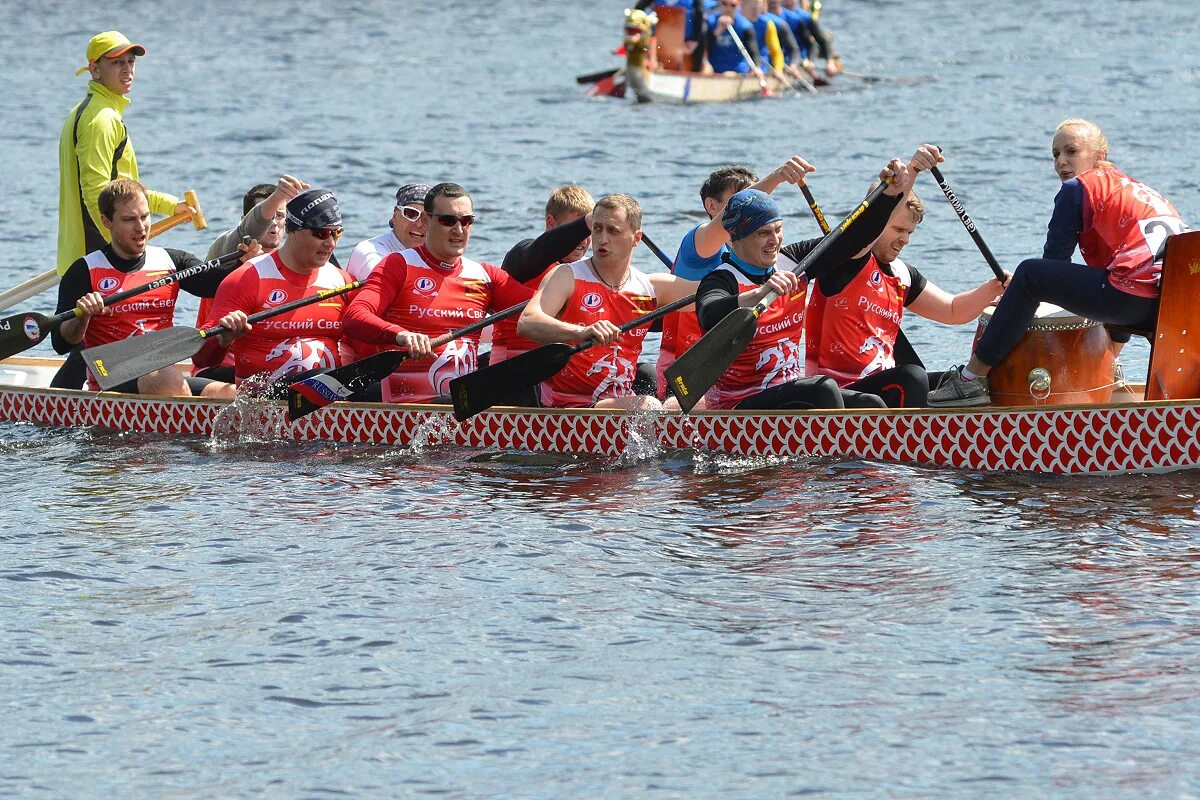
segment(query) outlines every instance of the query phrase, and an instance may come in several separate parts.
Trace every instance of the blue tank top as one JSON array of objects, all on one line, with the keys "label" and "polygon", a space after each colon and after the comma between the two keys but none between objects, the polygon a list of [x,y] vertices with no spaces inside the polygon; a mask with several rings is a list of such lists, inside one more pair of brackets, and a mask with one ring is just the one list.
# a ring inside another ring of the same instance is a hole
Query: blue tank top
[{"label": "blue tank top", "polygon": [[698,281],[722,264],[723,253],[731,252],[728,244],[723,245],[719,251],[710,257],[703,258],[698,255],[695,245],[695,236],[699,226],[696,226],[686,234],[681,243],[672,268],[672,273],[684,279]]}]

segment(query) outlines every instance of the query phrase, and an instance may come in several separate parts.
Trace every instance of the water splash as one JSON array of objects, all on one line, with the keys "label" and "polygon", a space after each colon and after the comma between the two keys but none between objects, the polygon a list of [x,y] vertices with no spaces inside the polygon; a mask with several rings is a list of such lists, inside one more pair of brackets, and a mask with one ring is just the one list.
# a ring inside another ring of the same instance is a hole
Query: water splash
[{"label": "water splash", "polygon": [[658,410],[639,410],[630,413],[621,419],[622,434],[626,444],[624,449],[618,457],[615,466],[619,468],[632,466],[645,461],[657,459],[663,454],[663,448],[660,442],[660,433],[665,412]]},{"label": "water splash", "polygon": [[286,423],[286,409],[278,400],[271,397],[273,386],[267,373],[252,376],[239,384],[236,398],[217,413],[209,443],[210,451],[214,452],[250,444],[264,444],[283,440]]}]

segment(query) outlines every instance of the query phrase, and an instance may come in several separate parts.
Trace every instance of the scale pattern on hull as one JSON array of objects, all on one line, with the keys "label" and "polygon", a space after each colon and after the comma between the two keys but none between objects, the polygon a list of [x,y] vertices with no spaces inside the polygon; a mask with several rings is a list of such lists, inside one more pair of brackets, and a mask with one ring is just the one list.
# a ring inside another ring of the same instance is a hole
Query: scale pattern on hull
[{"label": "scale pattern on hull", "polygon": [[633,447],[700,450],[738,455],[833,456],[994,471],[1010,470],[1068,474],[1167,470],[1200,466],[1200,401],[1113,406],[991,410],[750,414],[733,412],[689,416],[634,416],[614,412],[537,410],[488,412],[459,426],[445,407],[377,407],[334,405],[289,426],[282,405],[231,406],[223,401],[154,399],[51,390],[0,388],[0,419],[61,427],[96,426],[115,430],[201,436],[229,428],[229,413],[235,410],[233,433],[241,426],[257,432],[273,428],[282,439],[397,445],[422,444],[617,455]]}]

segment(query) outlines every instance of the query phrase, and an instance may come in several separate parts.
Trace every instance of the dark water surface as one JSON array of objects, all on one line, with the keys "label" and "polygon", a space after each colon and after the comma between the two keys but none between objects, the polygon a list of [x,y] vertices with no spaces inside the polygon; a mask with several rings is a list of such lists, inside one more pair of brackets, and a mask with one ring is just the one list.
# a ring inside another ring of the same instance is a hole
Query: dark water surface
[{"label": "dark water surface", "polygon": [[[1200,795],[1196,474],[1096,479],[987,475],[860,462],[737,460],[670,452],[619,459],[192,440],[0,425],[5,514],[0,525],[0,797],[126,797],[1194,797]],[[71,76],[90,34],[115,26],[146,45],[127,118],[147,183],[174,192],[196,187],[214,232],[234,223],[243,190],[286,171],[338,192],[349,228],[338,252],[382,230],[398,183],[455,179],[472,189],[480,217],[470,253],[497,262],[510,243],[539,229],[545,194],[566,180],[642,198],[647,232],[670,248],[699,217],[698,185],[716,163],[744,160],[765,171],[796,151],[819,165],[811,186],[831,217],[850,209],[884,161],[931,140],[947,149],[945,172],[1005,266],[1038,252],[1056,183],[1048,157],[1050,131],[1063,116],[1091,116],[1108,130],[1116,162],[1170,196],[1193,225],[1200,216],[1196,92],[1200,68],[1192,4],[1156,0],[1128,3],[826,2],[848,69],[906,79],[735,107],[642,107],[583,98],[572,77],[608,65],[624,3],[538,2],[188,4],[0,4],[0,41],[7,63],[4,193],[0,193],[0,289],[54,262],[58,129],[85,82]],[[943,288],[961,291],[989,275],[971,241],[926,180],[929,215],[906,255]],[[931,366],[963,359],[974,331],[915,322],[909,333]],[[816,230],[795,190],[782,189],[789,233],[804,238]],[[163,243],[203,253],[212,235],[178,228]],[[1124,357],[1130,376],[1144,375],[1146,348],[1135,344]]]}]

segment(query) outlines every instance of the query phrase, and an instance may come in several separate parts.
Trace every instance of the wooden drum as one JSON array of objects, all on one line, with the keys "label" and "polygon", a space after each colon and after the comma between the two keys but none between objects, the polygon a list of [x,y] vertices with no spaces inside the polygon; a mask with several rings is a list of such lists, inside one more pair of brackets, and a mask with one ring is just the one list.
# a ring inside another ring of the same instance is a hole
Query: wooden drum
[{"label": "wooden drum", "polygon": [[[1114,357],[1109,336],[1103,324],[1080,317],[1053,305],[1042,303],[1025,335],[1007,357],[989,373],[989,388],[993,406],[1056,405],[1110,402],[1114,386]],[[991,320],[993,309],[989,308],[980,317],[976,341]]]}]

